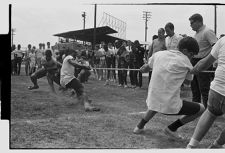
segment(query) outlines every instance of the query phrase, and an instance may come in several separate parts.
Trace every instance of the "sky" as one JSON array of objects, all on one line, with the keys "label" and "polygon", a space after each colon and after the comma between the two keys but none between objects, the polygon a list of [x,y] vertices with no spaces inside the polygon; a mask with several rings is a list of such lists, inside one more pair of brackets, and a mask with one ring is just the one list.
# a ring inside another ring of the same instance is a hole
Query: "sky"
[{"label": "sky", "polygon": [[[106,0],[43,0],[18,0],[20,1],[11,0],[0,6],[0,9],[7,13],[8,2],[12,4],[12,26],[15,30],[15,34],[13,38],[14,44],[21,44],[22,47],[27,47],[28,43],[37,47],[39,43],[45,43],[49,41],[53,46],[58,41],[58,37],[52,35],[59,33],[70,31],[83,29],[83,22],[82,13],[86,11],[86,28],[93,28],[94,26],[94,3],[100,4],[105,3],[107,4],[112,3],[122,4],[120,3],[139,3],[162,2],[197,2],[192,0],[181,1],[175,0],[116,0],[112,1]],[[143,15],[143,11],[147,11],[151,12],[151,17],[148,22],[147,41],[151,41],[153,35],[157,34],[157,30],[164,27],[166,23],[171,22],[175,25],[175,33],[180,34],[186,34],[190,36],[193,36],[195,32],[191,29],[188,18],[195,13],[199,13],[203,16],[204,22],[208,27],[214,30],[214,6],[207,6],[203,5],[199,6],[185,6],[177,5],[173,6],[157,5],[97,5],[97,27],[101,20],[104,12],[109,14],[125,22],[126,22],[126,39],[133,41],[135,40],[144,41],[145,39],[145,22],[142,17]],[[224,26],[225,24],[225,18],[221,15],[225,14],[225,6],[217,6],[217,36],[225,32]],[[198,2],[219,2],[225,4],[225,1],[221,0],[199,0]],[[8,18],[6,18],[4,23],[8,23]],[[2,6],[7,6],[2,9],[1,8]],[[1,28],[8,30],[7,25],[6,28]]]}]

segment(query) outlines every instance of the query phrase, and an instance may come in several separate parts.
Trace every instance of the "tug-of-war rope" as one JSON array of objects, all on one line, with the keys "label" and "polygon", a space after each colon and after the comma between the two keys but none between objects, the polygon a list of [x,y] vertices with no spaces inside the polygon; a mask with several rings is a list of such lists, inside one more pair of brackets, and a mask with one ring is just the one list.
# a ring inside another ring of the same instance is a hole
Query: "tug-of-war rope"
[{"label": "tug-of-war rope", "polygon": [[[133,69],[119,68],[92,68],[94,71],[94,69],[97,70],[121,70],[134,71],[138,71],[141,69]],[[202,71],[199,73],[215,73],[215,71]],[[150,71],[151,71],[151,70],[150,69]]]}]

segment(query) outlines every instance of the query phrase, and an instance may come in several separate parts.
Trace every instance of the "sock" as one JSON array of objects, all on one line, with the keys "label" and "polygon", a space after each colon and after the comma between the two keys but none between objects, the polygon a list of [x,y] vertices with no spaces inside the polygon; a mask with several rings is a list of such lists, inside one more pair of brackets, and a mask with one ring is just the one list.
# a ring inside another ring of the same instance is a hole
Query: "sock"
[{"label": "sock", "polygon": [[180,127],[184,125],[180,120],[179,118],[178,120],[177,120],[168,126],[169,129],[174,132]]},{"label": "sock", "polygon": [[145,125],[148,121],[146,121],[143,119],[142,119],[137,126],[139,129],[143,129]]},{"label": "sock", "polygon": [[199,141],[194,139],[195,138],[191,138],[191,139],[188,145],[195,147],[196,146],[199,144]]}]

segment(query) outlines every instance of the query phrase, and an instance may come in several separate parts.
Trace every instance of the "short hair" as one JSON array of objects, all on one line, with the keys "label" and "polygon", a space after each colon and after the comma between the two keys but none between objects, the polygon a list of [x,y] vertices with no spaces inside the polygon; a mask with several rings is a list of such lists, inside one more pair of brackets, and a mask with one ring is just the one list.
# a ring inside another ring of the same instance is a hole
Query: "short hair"
[{"label": "short hair", "polygon": [[196,21],[203,22],[203,18],[200,14],[196,13],[197,14],[193,14],[189,19],[190,20]]},{"label": "short hair", "polygon": [[48,56],[52,56],[52,54],[51,49],[50,51],[49,49],[45,51],[45,55]]},{"label": "short hair", "polygon": [[152,40],[157,39],[159,37],[157,35],[153,35]]},{"label": "short hair", "polygon": [[164,28],[159,28],[158,31],[160,30],[165,33],[165,32]]},{"label": "short hair", "polygon": [[169,22],[165,25],[165,30],[168,26],[169,29],[174,30],[174,27],[173,23]]},{"label": "short hair", "polygon": [[186,37],[181,39],[178,45],[178,48],[179,50],[186,49],[190,52],[191,52],[196,55],[197,53],[198,55],[199,50],[199,46],[197,40],[192,37],[188,36]]}]

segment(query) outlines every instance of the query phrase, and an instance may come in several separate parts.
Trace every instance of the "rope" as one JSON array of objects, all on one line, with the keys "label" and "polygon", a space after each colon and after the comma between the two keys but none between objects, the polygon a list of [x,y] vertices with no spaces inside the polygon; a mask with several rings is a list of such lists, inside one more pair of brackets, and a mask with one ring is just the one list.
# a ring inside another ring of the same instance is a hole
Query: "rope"
[{"label": "rope", "polygon": [[[121,70],[134,71],[139,71],[139,69],[133,69],[119,68],[93,68],[91,69],[100,70]],[[202,73],[215,73],[215,71],[201,71],[203,72],[199,72]],[[151,71],[151,70],[150,69],[150,71]]]}]

